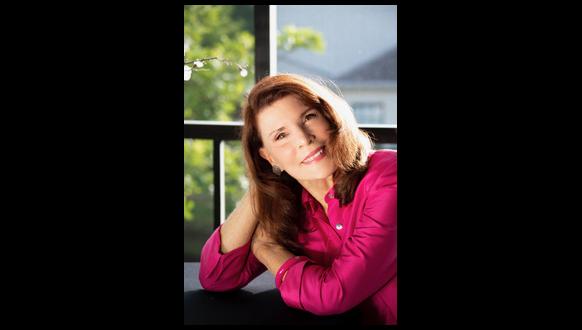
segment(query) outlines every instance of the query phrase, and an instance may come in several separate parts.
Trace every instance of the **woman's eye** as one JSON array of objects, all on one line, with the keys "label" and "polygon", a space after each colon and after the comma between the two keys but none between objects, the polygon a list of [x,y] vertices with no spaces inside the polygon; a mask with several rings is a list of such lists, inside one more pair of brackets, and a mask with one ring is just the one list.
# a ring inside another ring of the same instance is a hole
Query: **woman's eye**
[{"label": "woman's eye", "polygon": [[274,139],[277,140],[278,140],[286,136],[286,134],[284,133],[280,134]]},{"label": "woman's eye", "polygon": [[312,113],[310,115],[309,113],[306,117],[306,121],[312,119],[310,118],[316,117],[316,114]]}]

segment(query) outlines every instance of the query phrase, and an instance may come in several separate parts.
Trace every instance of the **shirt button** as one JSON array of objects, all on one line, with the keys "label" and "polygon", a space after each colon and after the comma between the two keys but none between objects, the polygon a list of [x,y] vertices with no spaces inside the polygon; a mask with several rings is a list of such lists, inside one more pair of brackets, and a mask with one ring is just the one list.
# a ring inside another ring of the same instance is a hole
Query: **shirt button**
[{"label": "shirt button", "polygon": [[336,228],[337,230],[341,230],[343,227],[343,225],[338,223],[337,225],[336,223]]},{"label": "shirt button", "polygon": [[333,199],[334,198],[334,194],[332,193],[331,193],[328,195],[330,199]]}]

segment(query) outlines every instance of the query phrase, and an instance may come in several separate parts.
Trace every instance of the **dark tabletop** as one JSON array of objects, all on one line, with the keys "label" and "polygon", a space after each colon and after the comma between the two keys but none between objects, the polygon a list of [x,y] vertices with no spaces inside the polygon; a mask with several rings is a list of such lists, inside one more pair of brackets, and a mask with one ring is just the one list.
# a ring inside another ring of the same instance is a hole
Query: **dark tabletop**
[{"label": "dark tabletop", "polygon": [[198,279],[199,263],[184,263],[184,324],[191,324],[357,324],[361,313],[356,309],[339,315],[327,316],[319,316],[303,311],[288,307],[283,301],[279,292],[276,288],[273,275],[266,271],[241,289],[230,292],[212,292],[202,289]]}]

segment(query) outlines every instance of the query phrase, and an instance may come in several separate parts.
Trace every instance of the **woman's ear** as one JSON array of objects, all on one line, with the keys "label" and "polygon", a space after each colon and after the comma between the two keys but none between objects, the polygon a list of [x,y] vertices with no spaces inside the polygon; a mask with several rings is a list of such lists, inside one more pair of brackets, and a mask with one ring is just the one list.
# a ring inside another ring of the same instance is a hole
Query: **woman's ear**
[{"label": "woman's ear", "polygon": [[272,165],[273,165],[273,163],[272,159],[264,147],[260,147],[259,152],[260,156],[266,160]]}]

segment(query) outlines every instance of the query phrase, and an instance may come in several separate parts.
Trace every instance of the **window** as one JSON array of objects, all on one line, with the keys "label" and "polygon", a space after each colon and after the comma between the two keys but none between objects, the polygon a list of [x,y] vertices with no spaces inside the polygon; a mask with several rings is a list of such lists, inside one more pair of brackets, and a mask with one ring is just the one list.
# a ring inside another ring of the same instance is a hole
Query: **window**
[{"label": "window", "polygon": [[[203,67],[193,71],[189,80],[184,82],[184,120],[211,121],[240,121],[240,110],[244,94],[251,88],[255,81],[254,66],[254,50],[255,46],[254,27],[254,8],[250,5],[184,5],[184,60],[190,60],[215,57],[226,60],[233,64],[214,60],[206,62]],[[184,142],[184,261],[198,261],[201,248],[214,229],[214,215],[216,211],[214,203],[215,186],[213,161],[214,145],[212,139],[190,138],[185,137]],[[225,141],[224,146],[224,213],[229,214],[234,208],[234,203],[239,200],[246,189],[244,178],[244,166],[240,142],[232,141]],[[247,76],[241,76],[236,63],[249,68]]]},{"label": "window", "polygon": [[352,104],[353,111],[356,118],[359,123],[380,123],[384,122],[384,117],[383,104],[379,102],[356,102]]}]

